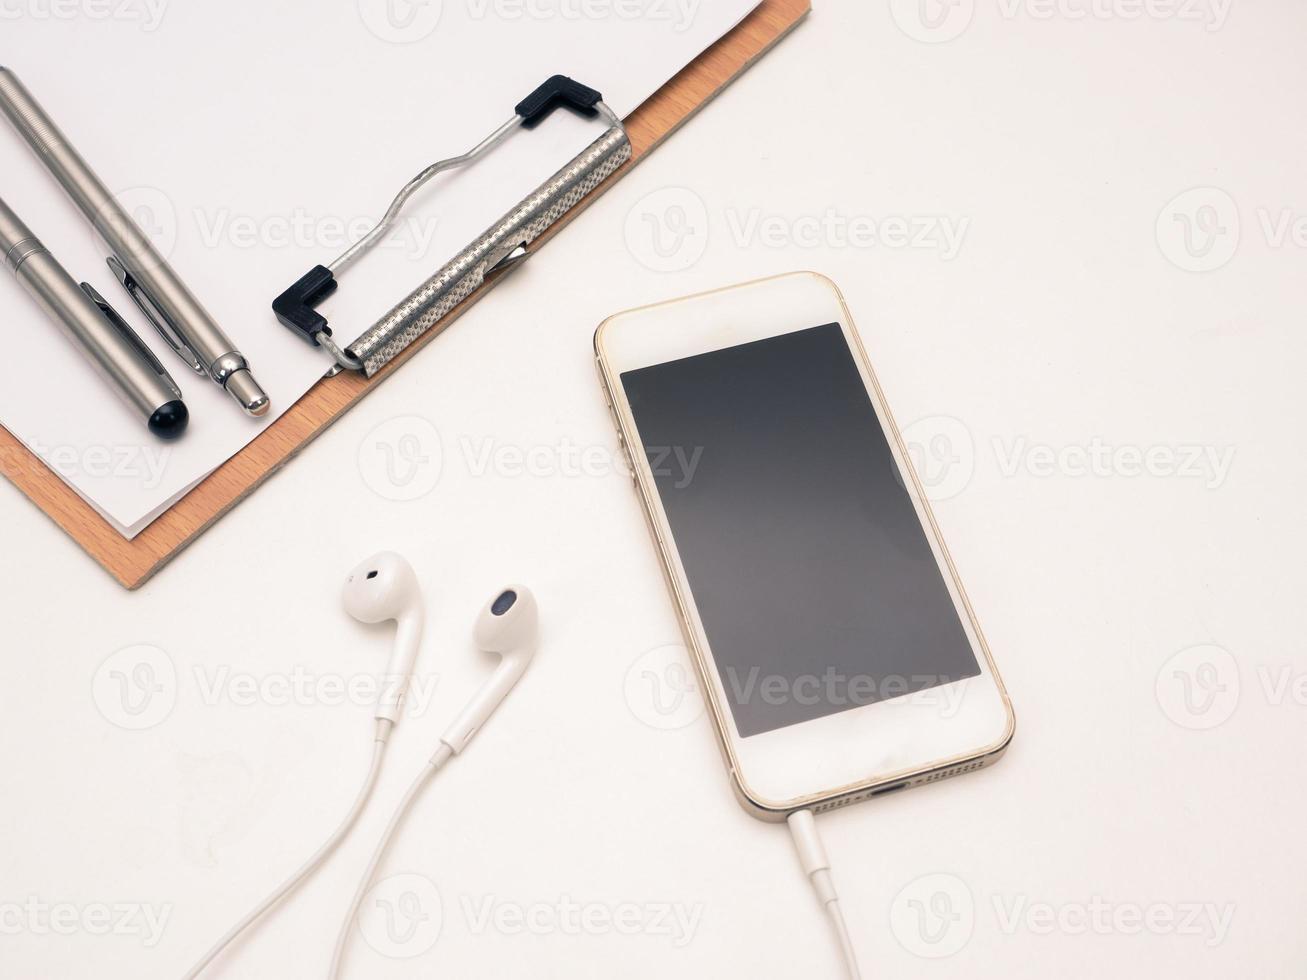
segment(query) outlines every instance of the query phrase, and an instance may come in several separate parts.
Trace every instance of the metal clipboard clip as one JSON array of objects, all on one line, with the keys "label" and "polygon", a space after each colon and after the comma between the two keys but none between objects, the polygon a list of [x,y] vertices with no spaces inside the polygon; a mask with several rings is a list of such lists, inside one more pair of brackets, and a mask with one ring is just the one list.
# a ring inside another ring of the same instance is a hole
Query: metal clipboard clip
[{"label": "metal clipboard clip", "polygon": [[[529,246],[631,157],[631,143],[619,117],[602,101],[601,93],[563,75],[554,75],[515,107],[514,116],[466,153],[430,165],[402,188],[376,226],[328,266],[316,265],[271,304],[279,322],[313,346],[329,351],[339,368],[361,371],[370,378],[430,329],[474,290],[516,267],[530,254]],[[333,338],[326,319],[314,308],[336,290],[339,276],[356,260],[376,245],[393,225],[410,196],[437,174],[475,163],[518,128],[533,128],[560,106],[589,117],[599,116],[608,123],[607,131],[343,349]]]}]

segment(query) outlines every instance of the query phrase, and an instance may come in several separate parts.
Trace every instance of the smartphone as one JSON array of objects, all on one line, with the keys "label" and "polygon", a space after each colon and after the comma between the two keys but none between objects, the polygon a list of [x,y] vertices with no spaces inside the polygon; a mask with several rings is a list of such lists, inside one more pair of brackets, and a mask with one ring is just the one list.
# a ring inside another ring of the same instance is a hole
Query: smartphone
[{"label": "smartphone", "polygon": [[798,808],[824,810],[981,768],[997,760],[1011,741],[1016,721],[1007,695],[841,295],[829,278],[801,271],[621,313],[604,321],[594,335],[598,370],[737,798],[754,816],[779,821]]}]

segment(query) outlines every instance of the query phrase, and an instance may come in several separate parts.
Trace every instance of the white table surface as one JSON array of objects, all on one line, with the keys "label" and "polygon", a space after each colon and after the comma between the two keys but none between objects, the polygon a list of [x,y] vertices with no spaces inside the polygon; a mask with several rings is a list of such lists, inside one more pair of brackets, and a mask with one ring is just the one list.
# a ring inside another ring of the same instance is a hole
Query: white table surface
[{"label": "white table surface", "polygon": [[[543,645],[530,673],[476,743],[423,797],[385,866],[390,898],[416,895],[418,919],[353,942],[347,975],[375,977],[837,977],[836,950],[780,827],[753,821],[733,802],[705,719],[675,697],[677,629],[629,482],[603,465],[616,448],[589,356],[594,325],[619,309],[798,267],[825,271],[842,286],[898,419],[921,446],[939,520],[1017,708],[1018,736],[996,768],[821,818],[865,972],[882,977],[1298,977],[1303,969],[1303,728],[1307,715],[1303,552],[1302,325],[1304,111],[1306,10],[1290,0],[1223,6],[1126,2],[941,6],[928,28],[913,3],[821,3],[808,22],[488,298],[136,594],[124,593],[9,484],[0,485],[0,609],[6,637],[0,665],[0,976],[173,978],[334,828],[364,774],[372,724],[366,704],[336,699],[332,683],[382,669],[391,638],[349,621],[336,599],[340,577],[370,551],[391,546],[412,558],[430,598],[421,672],[440,675],[429,708],[400,726],[372,808],[326,869],[223,960],[215,977],[322,976],[337,923],[372,841],[449,715],[486,673],[468,637],[474,609],[507,578],[531,583],[543,609]],[[886,220],[927,228],[924,247],[904,247]],[[153,700],[140,701],[140,663],[156,666]],[[309,678],[307,699],[287,698],[278,681]],[[666,680],[657,702],[640,676],[647,667]],[[948,229],[965,229],[957,254],[946,254]]]}]

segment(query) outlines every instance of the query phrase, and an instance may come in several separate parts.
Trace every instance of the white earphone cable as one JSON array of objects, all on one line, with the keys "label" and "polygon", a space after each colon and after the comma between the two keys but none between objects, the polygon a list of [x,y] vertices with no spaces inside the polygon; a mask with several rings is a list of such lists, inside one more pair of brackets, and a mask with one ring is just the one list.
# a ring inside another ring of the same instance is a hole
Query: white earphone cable
[{"label": "white earphone cable", "polygon": [[337,935],[328,975],[329,980],[334,980],[338,977],[350,933],[368,889],[374,879],[377,868],[397,830],[418,795],[428,782],[455,753],[447,743],[443,743],[414,780],[396,808],[374,850],[353,897],[348,911]]},{"label": "white earphone cable", "polygon": [[861,976],[847,926],[830,873],[830,865],[816,827],[815,819],[811,810],[801,810],[790,814],[787,820],[801,865],[831,921],[839,942],[842,954],[850,980],[860,980]]},{"label": "white earphone cable", "polygon": [[307,878],[338,846],[356,822],[372,794],[379,775],[392,724],[386,720],[378,720],[371,763],[366,778],[348,814],[335,831],[311,857],[260,904],[237,923],[185,974],[183,980],[195,980],[218,955],[250,926]]}]

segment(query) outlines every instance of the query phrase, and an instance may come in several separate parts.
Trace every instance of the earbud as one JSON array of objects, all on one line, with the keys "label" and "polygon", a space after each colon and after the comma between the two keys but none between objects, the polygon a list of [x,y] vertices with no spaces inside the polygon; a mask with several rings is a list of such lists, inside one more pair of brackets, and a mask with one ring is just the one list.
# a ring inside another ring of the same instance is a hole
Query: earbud
[{"label": "earbud", "polygon": [[397,624],[394,648],[383,678],[383,686],[375,718],[397,722],[419,647],[424,619],[424,608],[420,587],[413,569],[403,557],[393,552],[380,552],[356,566],[347,576],[342,593],[343,608],[354,618],[364,623],[373,624],[394,620]]},{"label": "earbud", "polygon": [[525,672],[535,652],[538,633],[538,615],[536,601],[529,589],[520,585],[510,585],[500,590],[480,611],[474,630],[474,640],[481,650],[500,655],[501,661],[491,677],[445,732],[441,741],[456,753],[461,752]]}]

